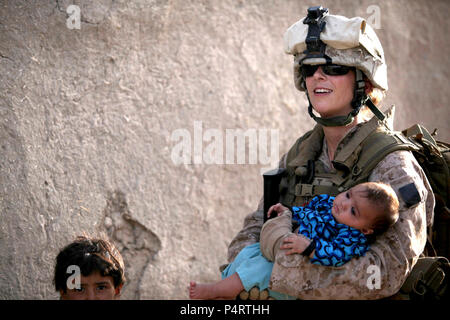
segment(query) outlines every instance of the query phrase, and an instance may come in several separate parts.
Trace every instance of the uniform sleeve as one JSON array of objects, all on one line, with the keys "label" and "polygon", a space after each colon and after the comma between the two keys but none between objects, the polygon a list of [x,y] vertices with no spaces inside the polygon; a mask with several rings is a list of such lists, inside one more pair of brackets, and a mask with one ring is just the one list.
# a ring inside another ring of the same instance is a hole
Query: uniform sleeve
[{"label": "uniform sleeve", "polygon": [[343,265],[354,257],[363,256],[368,249],[367,239],[365,237],[360,231],[350,228],[344,227],[339,229],[339,231],[336,237],[329,241],[322,239],[315,239],[316,245],[314,256],[310,261],[315,264],[325,266],[329,266],[338,267]]},{"label": "uniform sleeve", "polygon": [[[390,154],[377,165],[370,177],[369,181],[380,181],[390,184],[399,196],[400,206],[399,218],[398,222],[383,234],[378,237],[364,256],[352,259],[347,263],[339,267],[327,267],[311,264],[308,258],[298,255],[286,255],[279,249],[275,254],[275,261],[270,284],[272,290],[284,293],[304,299],[377,299],[387,297],[397,293],[426,245],[426,225],[432,221],[432,215],[434,204],[434,198],[429,184],[422,170],[411,153],[407,151],[398,151]],[[406,186],[413,186],[419,196],[418,202],[413,203],[406,201],[399,190]]]},{"label": "uniform sleeve", "polygon": [[265,258],[271,261],[275,261],[275,253],[281,245],[284,238],[293,234],[292,231],[292,214],[288,209],[279,216],[268,220],[263,226],[260,235],[260,247],[261,251]]},{"label": "uniform sleeve", "polygon": [[[240,251],[245,247],[249,245],[260,241],[260,233],[264,222],[263,217],[264,200],[265,199],[261,198],[256,211],[249,214],[245,217],[243,227],[232,240],[228,248],[228,262],[232,262]],[[279,168],[285,168],[286,154],[280,159]]]},{"label": "uniform sleeve", "polygon": [[231,263],[235,258],[240,251],[245,247],[254,243],[259,242],[260,237],[260,233],[263,223],[263,199],[261,199],[258,206],[257,210],[249,214],[245,217],[243,227],[232,240],[228,248],[228,262]]}]

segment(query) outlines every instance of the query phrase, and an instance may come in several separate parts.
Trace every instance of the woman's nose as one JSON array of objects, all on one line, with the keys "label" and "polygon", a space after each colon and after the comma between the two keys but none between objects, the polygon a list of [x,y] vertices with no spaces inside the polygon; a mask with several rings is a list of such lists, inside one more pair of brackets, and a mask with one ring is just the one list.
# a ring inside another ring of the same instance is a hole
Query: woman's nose
[{"label": "woman's nose", "polygon": [[319,66],[313,75],[314,78],[317,79],[324,79],[325,77],[325,75],[323,71],[321,65],[320,68]]}]

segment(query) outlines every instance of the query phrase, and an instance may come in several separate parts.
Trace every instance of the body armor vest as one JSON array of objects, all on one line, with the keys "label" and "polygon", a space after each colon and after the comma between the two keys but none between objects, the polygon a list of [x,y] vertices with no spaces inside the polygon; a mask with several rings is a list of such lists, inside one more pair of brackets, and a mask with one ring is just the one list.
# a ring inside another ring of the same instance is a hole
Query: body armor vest
[{"label": "body armor vest", "polygon": [[321,194],[327,194],[335,196],[357,184],[367,181],[373,169],[388,153],[398,150],[411,150],[412,146],[406,139],[392,131],[374,116],[370,121],[360,124],[356,130],[350,132],[343,138],[336,151],[335,158],[332,162],[334,167],[330,172],[326,171],[323,164],[318,158],[322,152],[324,135],[322,126],[318,124],[313,129],[297,140],[286,156],[286,169],[281,179],[279,187],[280,202],[286,206],[302,206],[315,196]]}]

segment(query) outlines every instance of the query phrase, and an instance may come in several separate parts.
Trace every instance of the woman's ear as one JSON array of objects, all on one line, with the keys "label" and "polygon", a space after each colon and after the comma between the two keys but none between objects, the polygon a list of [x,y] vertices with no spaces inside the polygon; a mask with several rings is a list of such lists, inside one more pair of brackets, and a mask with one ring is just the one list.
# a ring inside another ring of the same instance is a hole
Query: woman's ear
[{"label": "woman's ear", "polygon": [[365,83],[365,93],[367,94],[371,93],[373,89],[373,85],[372,84],[368,78],[366,78],[364,79]]}]

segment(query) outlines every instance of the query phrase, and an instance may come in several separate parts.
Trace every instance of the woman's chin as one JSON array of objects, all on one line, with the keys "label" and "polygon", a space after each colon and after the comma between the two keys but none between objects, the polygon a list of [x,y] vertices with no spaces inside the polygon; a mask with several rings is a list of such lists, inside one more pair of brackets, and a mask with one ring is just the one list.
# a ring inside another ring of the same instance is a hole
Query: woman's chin
[{"label": "woman's chin", "polygon": [[320,115],[320,117],[325,119],[340,116],[347,116],[351,111],[351,109],[341,110],[343,109],[337,110],[329,110],[329,108],[319,108],[321,107],[313,109]]},{"label": "woman's chin", "polygon": [[350,103],[336,103],[335,99],[331,99],[330,96],[328,100],[326,97],[322,97],[314,99],[314,97],[311,101],[315,113],[320,115],[320,117],[325,118],[330,118],[338,116],[347,116],[352,110]]}]

